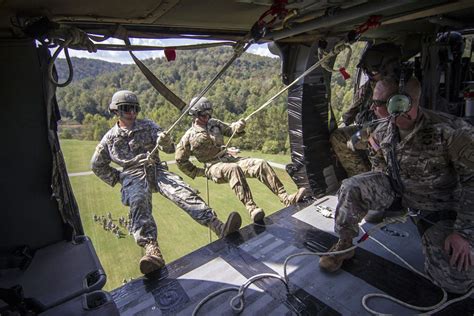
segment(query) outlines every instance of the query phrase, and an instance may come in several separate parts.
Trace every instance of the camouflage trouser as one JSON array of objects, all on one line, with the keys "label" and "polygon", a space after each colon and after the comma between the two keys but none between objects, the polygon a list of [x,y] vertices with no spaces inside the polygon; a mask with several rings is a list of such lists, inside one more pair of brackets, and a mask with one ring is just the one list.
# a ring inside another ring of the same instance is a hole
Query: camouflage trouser
[{"label": "camouflage trouser", "polygon": [[333,149],[338,159],[345,170],[349,177],[365,172],[370,171],[371,169],[369,161],[363,151],[354,151],[348,148],[346,144],[351,138],[358,130],[358,126],[347,126],[340,128],[336,129],[330,136],[330,140]]},{"label": "camouflage trouser", "polygon": [[245,206],[249,211],[253,210],[256,206],[246,179],[246,177],[256,178],[267,186],[275,195],[279,196],[280,200],[284,201],[286,194],[286,192],[283,185],[269,164],[264,159],[244,158],[229,158],[232,160],[225,162],[218,162],[206,168],[206,176],[217,183],[228,183],[238,198]]},{"label": "camouflage trouser", "polygon": [[[474,286],[474,267],[471,266],[467,271],[459,271],[449,263],[450,257],[448,253],[444,249],[444,242],[446,238],[452,231],[452,230],[448,228],[453,226],[453,221],[442,221],[435,224],[424,233],[422,238],[423,250],[425,257],[425,269],[429,276],[433,279],[434,283],[450,292],[462,294],[466,292],[472,287]],[[474,239],[472,238],[469,240],[471,248],[471,254],[474,248]]]},{"label": "camouflage trouser", "polygon": [[359,235],[359,224],[365,216],[369,210],[384,210],[389,208],[395,200],[396,195],[391,186],[390,181],[388,176],[379,172],[366,172],[350,178],[343,180],[338,195],[338,203],[335,216],[335,231],[339,233],[342,238],[351,239]]},{"label": "camouflage trouser", "polygon": [[[359,232],[358,224],[361,222],[369,209],[374,210],[386,209],[394,202],[396,195],[391,186],[390,181],[388,176],[379,172],[368,172],[350,178],[343,181],[338,195],[338,203],[335,216],[335,231],[339,234],[341,239],[351,239],[357,236]],[[473,285],[474,275],[473,267],[470,268],[468,272],[459,272],[449,264],[449,256],[443,251],[444,240],[451,230],[446,228],[446,224],[442,225],[440,224],[427,229],[422,238],[423,249],[425,256],[425,268],[427,272],[433,279],[435,283],[449,291],[457,293],[464,293]],[[474,245],[473,238],[470,238],[471,248],[471,252]]]},{"label": "camouflage trouser", "polygon": [[184,210],[195,220],[199,223],[206,226],[215,215],[214,211],[201,199],[197,193],[178,176],[168,171],[161,168],[150,168],[145,176],[144,173],[136,175],[121,173],[122,190],[122,203],[130,208],[131,230],[137,243],[141,246],[150,241],[155,241],[157,238],[157,229],[156,224],[152,215],[152,192],[158,192]]}]

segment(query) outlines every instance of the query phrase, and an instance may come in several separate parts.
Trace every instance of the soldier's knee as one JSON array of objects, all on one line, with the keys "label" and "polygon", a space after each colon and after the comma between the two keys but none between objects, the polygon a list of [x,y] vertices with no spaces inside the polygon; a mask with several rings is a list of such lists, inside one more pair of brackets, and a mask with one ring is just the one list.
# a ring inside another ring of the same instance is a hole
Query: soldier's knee
[{"label": "soldier's knee", "polygon": [[449,292],[463,294],[473,286],[474,282],[474,270],[472,267],[467,271],[458,271],[455,267],[450,264],[450,256],[444,249],[444,241],[451,231],[451,230],[441,228],[444,227],[452,227],[454,221],[442,221],[437,223],[440,226],[433,226],[426,230],[422,237],[422,241],[425,258],[425,269],[436,284]]},{"label": "soldier's knee", "polygon": [[231,173],[235,175],[239,174],[243,174],[243,171],[239,165],[235,163],[232,163],[228,165],[228,167]]},{"label": "soldier's knee", "polygon": [[329,139],[332,144],[335,143],[339,143],[345,140],[345,136],[344,132],[340,129],[335,129],[330,135]]},{"label": "soldier's knee", "polygon": [[257,168],[268,169],[270,166],[266,160],[260,159],[255,159],[255,165],[259,167]]},{"label": "soldier's knee", "polygon": [[133,208],[148,208],[150,203],[149,204],[149,199],[147,196],[138,194],[130,197],[128,201],[129,206]]},{"label": "soldier's knee", "polygon": [[350,177],[343,180],[340,187],[340,191],[343,192],[350,192],[359,187],[359,184],[355,181],[354,177]]},{"label": "soldier's knee", "polygon": [[347,155],[347,152],[352,152],[347,146],[347,140],[343,139],[341,135],[341,137],[337,136],[337,137],[330,138],[330,142],[333,149],[337,155]]},{"label": "soldier's knee", "polygon": [[341,138],[342,134],[341,130],[339,129],[337,129],[333,131],[330,135],[329,139],[331,143],[334,141],[335,141]]}]

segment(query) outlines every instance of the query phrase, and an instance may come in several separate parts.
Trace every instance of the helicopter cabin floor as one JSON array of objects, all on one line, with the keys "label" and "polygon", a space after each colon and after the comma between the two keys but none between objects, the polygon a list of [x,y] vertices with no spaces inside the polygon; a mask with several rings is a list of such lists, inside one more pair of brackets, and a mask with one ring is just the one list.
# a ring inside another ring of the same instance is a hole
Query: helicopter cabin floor
[{"label": "helicopter cabin floor", "polygon": [[[265,225],[250,225],[241,229],[239,234],[214,242],[170,263],[157,274],[133,280],[112,291],[112,296],[118,307],[121,315],[190,315],[199,302],[214,291],[232,286],[237,287],[256,274],[269,273],[283,275],[283,263],[288,256],[303,252],[327,250],[337,239],[333,229],[334,219],[325,217],[317,210],[323,208],[334,210],[337,203],[337,196],[328,195],[310,204],[285,208],[265,218]],[[341,271],[331,274],[321,271],[318,265],[319,256],[303,256],[292,259],[288,265],[290,296],[282,282],[273,278],[266,278],[257,281],[248,288],[245,294],[245,308],[242,315],[368,315],[361,303],[363,296],[369,293],[385,293],[417,306],[432,306],[443,298],[440,289],[409,269],[395,257],[373,241],[369,239],[356,249],[356,257],[343,263]],[[390,224],[371,234],[398,254],[418,270],[423,271],[423,258],[419,234],[415,226],[410,220],[405,223]],[[217,296],[202,306],[197,315],[234,315],[229,302],[238,292],[230,291]],[[412,310],[375,297],[368,302],[369,307],[382,313],[401,315],[417,313]],[[467,299],[449,306],[435,315],[474,315],[474,295]],[[366,222],[363,227],[368,230],[372,225]]]}]

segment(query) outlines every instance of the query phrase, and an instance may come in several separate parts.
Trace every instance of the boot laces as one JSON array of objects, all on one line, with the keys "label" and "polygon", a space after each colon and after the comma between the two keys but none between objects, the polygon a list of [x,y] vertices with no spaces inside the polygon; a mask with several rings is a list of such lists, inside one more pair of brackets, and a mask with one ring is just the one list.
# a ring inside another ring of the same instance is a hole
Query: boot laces
[{"label": "boot laces", "polygon": [[334,246],[330,248],[330,251],[339,251],[344,250],[351,247],[352,245],[352,243],[345,241],[340,239]]},{"label": "boot laces", "polygon": [[161,252],[157,244],[155,243],[148,243],[145,247],[145,251],[146,255],[154,256],[157,257],[161,257]]}]

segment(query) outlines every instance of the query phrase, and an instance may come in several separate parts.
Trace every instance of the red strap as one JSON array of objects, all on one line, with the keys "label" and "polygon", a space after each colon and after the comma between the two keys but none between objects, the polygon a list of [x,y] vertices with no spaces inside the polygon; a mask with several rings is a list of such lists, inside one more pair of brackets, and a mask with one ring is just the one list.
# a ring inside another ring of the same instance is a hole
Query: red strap
[{"label": "red strap", "polygon": [[339,71],[343,77],[345,81],[346,80],[350,78],[350,74],[345,71],[347,70],[343,67],[341,67],[340,66]]},{"label": "red strap", "polygon": [[374,16],[370,16],[368,20],[363,24],[359,26],[355,29],[355,31],[357,34],[361,34],[367,31],[367,30],[379,27],[381,24],[380,19],[381,21],[382,16],[380,15],[372,15]]},{"label": "red strap", "polygon": [[369,238],[369,234],[367,233],[366,233],[356,242],[359,243],[360,243],[368,239]]},{"label": "red strap", "polygon": [[164,53],[167,60],[168,61],[174,61],[176,58],[176,52],[174,48],[165,48]]},{"label": "red strap", "polygon": [[[288,0],[274,0],[274,4],[266,11],[262,14],[258,20],[258,24],[261,25],[271,26],[276,20],[277,18],[282,19],[288,14],[288,10],[284,7],[288,4]],[[268,16],[272,16],[273,18],[269,21],[267,22],[263,20]]]}]

